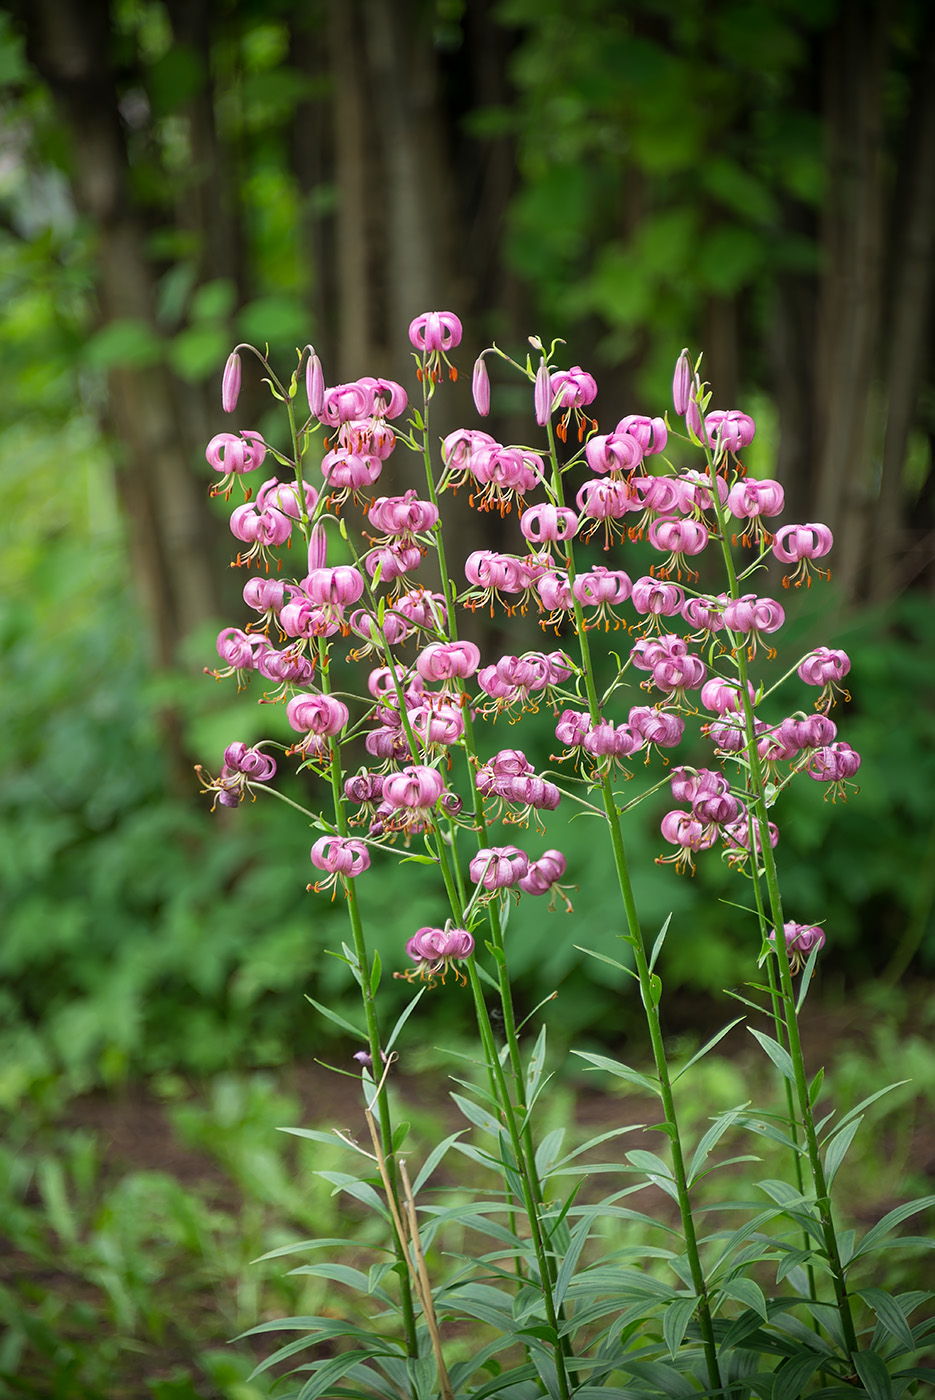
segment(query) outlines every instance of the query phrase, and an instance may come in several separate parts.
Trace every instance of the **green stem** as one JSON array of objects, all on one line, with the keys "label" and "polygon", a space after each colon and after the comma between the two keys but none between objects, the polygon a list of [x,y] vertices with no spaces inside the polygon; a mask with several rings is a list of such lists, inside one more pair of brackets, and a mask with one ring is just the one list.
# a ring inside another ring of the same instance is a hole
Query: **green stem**
[{"label": "green stem", "polygon": [[[358,966],[359,981],[374,1079],[381,1082],[382,1046],[378,1017],[371,985],[369,959],[354,881],[348,879],[343,881],[346,893],[353,943]],[[394,1251],[397,1258],[401,1305],[408,1355],[415,1358],[419,1353],[406,1243],[394,1227]],[[396,1200],[397,1216],[401,1212],[389,1098],[386,1084],[382,1083],[377,1095],[378,1117],[386,1162],[387,1174]],[[339,745],[332,739],[329,772],[336,828],[343,839],[350,835],[341,782],[342,774]],[[327,645],[324,638],[318,638],[320,682],[323,694],[329,694],[328,683]]]},{"label": "green stem", "polygon": [[[804,1196],[805,1185],[799,1141],[799,1122],[797,1118],[792,1084],[783,1076],[789,1131],[793,1146],[792,1156],[796,1183],[799,1194]],[[788,1042],[781,992],[776,979],[776,968],[771,955],[766,963],[771,1005],[771,1013],[778,1043]],[[751,876],[762,942],[766,941],[769,929],[760,886],[760,873],[755,859],[751,856],[752,863]],[[807,1269],[810,1296],[814,1302],[818,1299],[816,1278],[813,1264],[809,1262]],[[803,1249],[810,1252],[811,1242],[807,1232],[803,1232]],[[748,829],[752,853],[755,840],[751,822],[748,818]],[[822,1329],[818,1315],[812,1317],[813,1328],[817,1332]]]},{"label": "green stem", "polygon": [[[775,931],[774,945],[789,1053],[792,1060],[795,1092],[807,1150],[825,1248],[830,1266],[835,1297],[848,1353],[856,1352],[858,1345],[833,1218],[829,1193],[822,1163],[809,1090],[798,1023],[791,965],[784,937],[784,920],[776,860],[770,839],[766,786],[759,752],[753,703],[750,699],[745,638],[729,632],[740,685],[752,806],[760,840],[760,853],[767,890],[770,917]],[[740,597],[737,575],[725,530],[725,516],[715,484],[715,470],[710,449],[706,449],[713,507],[717,519],[718,535],[732,599]],[[756,861],[757,852],[751,848],[750,859]]]},{"label": "green stem", "polygon": [[[518,1103],[522,1106],[523,1076],[513,1001],[499,912],[492,901],[488,906],[488,921],[492,942],[497,950],[497,982],[504,1024],[504,1031]],[[435,531],[442,590],[445,600],[449,636],[453,641],[458,638],[455,594],[449,576],[440,519]],[[427,383],[423,377],[423,412],[422,451],[427,489],[430,501],[438,510],[439,500],[433,470],[429,436],[430,396]],[[522,1133],[526,1166],[535,1187],[536,1199],[541,1203],[544,1196],[535,1165],[535,1149],[528,1116],[524,1111]],[[469,771],[469,784],[479,847],[488,845],[488,834],[482,798]],[[463,746],[466,755],[477,757],[477,748],[469,706],[463,704],[464,732]],[[467,698],[463,684],[459,685],[462,702]]]},{"label": "green stem", "polygon": [[[720,1388],[721,1382],[710,1302],[700,1256],[691,1205],[688,1180],[658,1009],[659,995],[650,970],[632,886],[617,806],[609,775],[605,770],[599,782],[609,831],[615,867],[628,930],[626,937],[632,947],[665,1116],[665,1128],[671,1144],[673,1174],[692,1282],[698,1302],[698,1315],[709,1381],[712,1390]],[[572,593],[575,619],[590,717],[595,726],[603,717],[595,685],[589,641],[581,604]],[[563,507],[564,498],[551,419],[548,430],[556,503]],[[573,585],[576,575],[573,547],[570,539],[566,544],[566,564],[569,586]]]}]

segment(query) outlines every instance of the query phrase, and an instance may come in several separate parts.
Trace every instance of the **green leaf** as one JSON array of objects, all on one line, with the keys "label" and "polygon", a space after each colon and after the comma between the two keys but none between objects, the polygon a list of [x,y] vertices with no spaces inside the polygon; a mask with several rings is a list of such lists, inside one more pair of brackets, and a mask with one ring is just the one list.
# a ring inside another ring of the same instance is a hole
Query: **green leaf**
[{"label": "green leaf", "polygon": [[796,1005],[796,1016],[800,1013],[804,1004],[817,961],[821,945],[816,945],[810,953],[801,977]]},{"label": "green leaf", "polygon": [[807,1150],[804,1144],[795,1143],[789,1134],[780,1130],[774,1123],[767,1121],[770,1115],[757,1116],[745,1115],[737,1121],[744,1127],[756,1134],[778,1143],[799,1155],[806,1155]]},{"label": "green leaf", "polygon": [[[635,1393],[630,1387],[624,1393],[628,1400],[638,1400],[639,1396],[645,1400],[649,1400],[649,1396],[666,1396],[673,1400],[682,1400],[682,1397],[697,1396],[698,1392],[689,1379],[679,1370],[664,1362],[651,1360],[631,1360],[628,1352],[627,1359],[627,1369],[636,1379],[644,1381],[650,1389],[641,1388]],[[582,1392],[575,1392],[576,1400]],[[601,1390],[594,1398],[604,1394]]]},{"label": "green leaf", "polygon": [[664,944],[672,917],[671,912],[665,920],[654,942],[650,957],[648,966],[651,974],[654,970],[656,962]]},{"label": "green leaf", "polygon": [[303,1266],[290,1272],[296,1274],[314,1276],[338,1283],[362,1294],[377,1297],[385,1304],[391,1306],[390,1296],[380,1288],[371,1293],[369,1286],[369,1276],[362,1271],[346,1265],[331,1263],[323,1263]]},{"label": "green leaf", "polygon": [[701,1139],[695,1152],[688,1173],[688,1185],[693,1185],[708,1155],[720,1139],[736,1122],[749,1104],[745,1103],[720,1115]]},{"label": "green leaf", "polygon": [[399,1016],[385,1047],[387,1054],[391,1051],[400,1032],[427,989],[426,987],[422,987]]},{"label": "green leaf", "polygon": [[689,1323],[696,1309],[698,1300],[695,1296],[678,1298],[666,1307],[663,1317],[663,1337],[672,1359],[676,1358]]},{"label": "green leaf", "polygon": [[816,1104],[822,1088],[824,1080],[824,1068],[822,1067],[817,1072],[809,1088],[809,1104],[813,1109]]},{"label": "green leaf", "polygon": [[561,1307],[570,1284],[595,1217],[584,1217],[572,1230],[569,1244],[557,1274],[554,1292],[556,1310]]},{"label": "green leaf", "polygon": [[542,1140],[535,1153],[535,1167],[540,1180],[544,1182],[550,1173],[565,1136],[565,1128],[558,1128],[549,1132]]},{"label": "green leaf", "polygon": [[694,1054],[689,1060],[672,1078],[672,1085],[722,1040],[732,1029],[743,1021],[745,1017],[738,1017],[719,1031]]},{"label": "green leaf", "polygon": [[837,1132],[830,1140],[824,1157],[824,1169],[827,1186],[830,1188],[847,1151],[862,1122],[862,1115],[843,1127],[839,1128]]},{"label": "green leaf", "polygon": [[859,1351],[851,1354],[854,1367],[871,1400],[893,1400],[892,1380],[883,1359],[874,1351]]},{"label": "green leaf", "polygon": [[[618,1137],[627,1132],[643,1129],[646,1125],[641,1123],[615,1128],[592,1138],[554,1164],[553,1171],[563,1168],[589,1150],[611,1139]],[[592,1168],[589,1164],[581,1169],[589,1172]]]},{"label": "green leaf", "polygon": [[730,1299],[755,1312],[762,1318],[764,1322],[768,1320],[768,1314],[766,1300],[762,1291],[752,1279],[744,1277],[737,1277],[722,1285],[720,1290],[723,1296]]},{"label": "green leaf", "polygon": [[301,1253],[307,1250],[322,1248],[346,1248],[348,1242],[346,1238],[338,1238],[320,1238],[298,1241],[278,1247],[260,1256],[253,1262],[257,1263]]},{"label": "green leaf", "polygon": [[894,1082],[877,1091],[861,1101],[843,1117],[837,1125],[835,1131],[838,1132],[855,1117],[863,1112],[868,1106],[896,1088],[911,1082],[908,1080]]},{"label": "green leaf", "polygon": [[408,1135],[411,1128],[411,1123],[407,1121],[403,1120],[396,1125],[393,1129],[392,1136],[392,1149],[393,1153],[398,1153],[403,1145]]},{"label": "green leaf", "polygon": [[452,1092],[451,1097],[464,1115],[477,1127],[499,1140],[502,1133],[502,1126],[498,1119],[475,1103],[461,1095]]},{"label": "green leaf", "polygon": [[874,1287],[867,1287],[856,1291],[874,1312],[882,1325],[910,1354],[916,1351],[916,1344],[907,1320],[898,1302],[892,1295],[881,1289]]},{"label": "green leaf", "polygon": [[821,1358],[813,1355],[800,1355],[782,1363],[774,1374],[774,1379],[771,1400],[800,1400],[805,1386],[822,1363]]},{"label": "green leaf", "polygon": [[574,1050],[572,1053],[588,1062],[595,1068],[604,1070],[614,1076],[622,1079],[658,1097],[662,1094],[658,1082],[653,1080],[622,1063],[607,1057],[586,1052]]},{"label": "green leaf", "polygon": [[368,1042],[368,1037],[364,1031],[356,1027],[337,1013],[320,1003],[310,996],[306,995],[306,999],[323,1016],[354,1037],[364,1042]]},{"label": "green leaf", "polygon": [[578,945],[573,945],[577,951],[580,951],[593,958],[617,969],[632,977],[637,977],[633,968],[609,956],[592,949]]},{"label": "green leaf", "polygon": [[789,1249],[784,1254],[777,1268],[776,1280],[777,1284],[781,1282],[795,1270],[805,1266],[816,1257],[813,1250],[802,1249]]},{"label": "green leaf", "polygon": [[525,1081],[527,1102],[533,1097],[544,1068],[546,1048],[546,1025],[543,1023],[529,1060]]},{"label": "green leaf", "polygon": [[370,978],[370,993],[372,997],[376,995],[380,984],[382,969],[382,963],[380,958],[379,951],[374,949],[373,960]]},{"label": "green leaf", "polygon": [[914,1214],[935,1206],[935,1196],[927,1196],[904,1204],[891,1210],[874,1226],[867,1232],[853,1256],[854,1260],[875,1251],[880,1243],[895,1227]]},{"label": "green leaf", "polygon": [[652,1182],[663,1190],[674,1199],[678,1200],[678,1189],[670,1169],[664,1161],[655,1154],[641,1149],[635,1149],[625,1154],[627,1160],[638,1170],[646,1172]]},{"label": "green leaf", "polygon": [[460,1138],[464,1130],[459,1130],[446,1138],[435,1146],[423,1164],[412,1185],[412,1192],[414,1198],[419,1192],[452,1145]]},{"label": "green leaf", "polygon": [[[389,1218],[387,1209],[382,1199],[369,1183],[347,1174],[321,1170],[315,1173],[321,1178],[330,1182],[334,1188],[333,1194],[343,1192],[360,1201],[385,1219]],[[315,1266],[320,1268],[325,1266]]]},{"label": "green leaf", "polygon": [[749,1031],[763,1048],[784,1077],[794,1084],[795,1078],[794,1069],[791,1058],[786,1050],[775,1040],[752,1027],[748,1027]]},{"label": "green leaf", "polygon": [[[333,1385],[355,1367],[361,1365],[362,1353],[358,1348],[352,1352],[312,1363],[310,1367],[314,1372],[313,1377],[299,1390],[296,1400],[316,1400],[320,1396],[326,1396],[330,1391],[334,1395]],[[375,1350],[373,1354],[380,1354]]]}]

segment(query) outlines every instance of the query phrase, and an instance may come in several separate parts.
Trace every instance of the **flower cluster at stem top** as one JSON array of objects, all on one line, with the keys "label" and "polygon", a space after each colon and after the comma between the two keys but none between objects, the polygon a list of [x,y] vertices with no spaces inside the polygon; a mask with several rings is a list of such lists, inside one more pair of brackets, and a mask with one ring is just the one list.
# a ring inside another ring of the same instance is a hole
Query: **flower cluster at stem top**
[{"label": "flower cluster at stem top", "polygon": [[[338,812],[321,820],[311,855],[319,889],[341,890],[370,867],[373,849],[421,839],[438,858],[438,832],[468,833],[475,844],[467,866],[472,888],[461,926],[419,929],[407,946],[418,975],[433,977],[473,954],[476,923],[489,900],[548,895],[572,908],[563,887],[566,858],[553,848],[536,857],[512,843],[491,844],[490,824],[545,830],[544,817],[570,796],[629,779],[634,758],[679,747],[688,722],[700,721],[715,767],[671,769],[667,780],[676,805],[661,820],[661,837],[671,851],[658,859],[689,871],[697,853],[719,846],[730,864],[749,873],[762,856],[765,829],[754,818],[749,774],[757,761],[774,798],[800,773],[843,796],[861,762],[828,715],[851,665],[844,651],[818,646],[767,691],[746,676],[786,620],[781,602],[746,590],[767,561],[787,566],[786,587],[826,577],[831,531],[819,523],[774,525],[785,506],[780,482],[747,478],[740,455],[755,436],[755,422],[742,412],[715,410],[686,351],[678,359],[672,386],[678,435],[666,416],[627,415],[604,435],[591,415],[598,384],[582,368],[558,369],[538,340],[539,362],[513,366],[530,381],[531,407],[545,439],[535,447],[502,444],[477,427],[450,432],[440,444],[440,468],[427,478],[425,498],[412,488],[392,495],[392,457],[402,447],[430,457],[421,412],[402,423],[409,401],[401,384],[367,377],[328,388],[318,356],[307,346],[289,387],[280,384],[256,350],[295,426],[292,456],[274,450],[253,430],[221,432],[205,451],[225,495],[272,458],[277,470],[230,515],[239,566],[256,567],[242,593],[254,620],[219,633],[217,675],[265,682],[263,701],[282,703],[295,739],[284,751],[338,784]],[[517,513],[524,553],[477,549],[464,560],[461,592],[427,588],[418,577],[423,561],[443,543],[437,495],[463,488],[476,510]],[[472,745],[475,718],[517,717],[544,704],[554,714],[557,768],[538,774],[521,748],[504,748],[483,759]],[[512,616],[531,609],[566,645],[484,659],[476,643],[458,636],[458,608]],[[216,803],[233,807],[276,775],[271,745],[233,743],[215,780],[199,770]],[[427,406],[462,336],[455,314],[431,311],[411,322],[410,337]],[[629,633],[629,646],[603,696],[587,695],[584,637],[611,628]],[[705,550],[728,542],[740,555],[729,588],[716,594],[698,590],[695,563]],[[335,695],[330,684],[330,656],[337,645],[370,664],[365,695]],[[788,713],[766,719],[764,701],[793,674],[818,697]],[[471,387],[483,417],[492,403],[487,357],[508,358],[493,346],[475,364]],[[796,958],[825,941],[819,928],[786,924],[786,942]],[[646,575],[627,573],[627,543],[644,539],[660,557]],[[241,380],[240,348],[223,373],[222,407],[235,412]],[[325,521],[337,522],[350,547],[351,562],[328,564]],[[598,537],[609,557],[606,564],[579,565],[575,544]],[[299,537],[302,577],[280,577],[284,549]],[[341,760],[350,741],[361,741],[368,761],[350,773]],[[315,483],[305,479],[308,450],[317,433],[323,438]],[[451,755],[461,750],[471,782],[453,785]],[[588,474],[568,501],[563,480],[573,468]],[[295,421],[302,365],[308,417]],[[677,468],[666,454],[692,450],[696,464]],[[780,838],[777,825],[768,823],[770,846]]]}]

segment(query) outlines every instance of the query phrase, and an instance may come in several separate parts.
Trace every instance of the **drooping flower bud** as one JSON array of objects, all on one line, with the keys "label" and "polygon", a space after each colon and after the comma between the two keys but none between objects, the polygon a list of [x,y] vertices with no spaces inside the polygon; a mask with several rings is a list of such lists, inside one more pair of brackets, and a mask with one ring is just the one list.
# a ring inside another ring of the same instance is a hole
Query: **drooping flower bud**
[{"label": "drooping flower bud", "polygon": [[319,418],[324,408],[325,390],[323,373],[320,359],[312,347],[308,347],[310,352],[306,365],[306,392],[311,415]]},{"label": "drooping flower bud", "polygon": [[551,379],[547,365],[543,362],[540,366],[536,376],[534,392],[534,402],[536,421],[541,426],[545,426],[549,421],[551,415],[552,399]]},{"label": "drooping flower bud", "polygon": [[235,350],[229,356],[225,366],[222,381],[222,407],[225,412],[232,413],[236,407],[241,385],[241,361],[239,353]]},{"label": "drooping flower bud", "polygon": [[490,387],[489,376],[483,356],[482,354],[475,362],[472,379],[472,395],[476,409],[481,416],[488,416],[490,411]]},{"label": "drooping flower bud", "polygon": [[674,373],[672,389],[673,401],[675,412],[680,416],[684,416],[689,406],[692,383],[692,374],[687,347],[681,353],[677,361]]}]

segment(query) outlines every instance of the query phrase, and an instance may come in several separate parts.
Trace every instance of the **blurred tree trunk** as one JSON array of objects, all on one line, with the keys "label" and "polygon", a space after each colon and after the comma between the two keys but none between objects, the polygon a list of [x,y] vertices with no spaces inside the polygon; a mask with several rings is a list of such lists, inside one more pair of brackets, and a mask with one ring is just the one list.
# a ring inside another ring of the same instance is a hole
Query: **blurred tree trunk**
[{"label": "blurred tree trunk", "polygon": [[815,518],[829,525],[836,537],[835,572],[846,597],[855,597],[864,556],[867,517],[872,492],[869,411],[878,364],[878,338],[884,232],[883,131],[883,85],[888,44],[887,6],[880,0],[860,0],[843,5],[826,37],[825,120],[828,182],[821,235],[822,266],[818,310]]},{"label": "blurred tree trunk", "polygon": [[338,257],[333,206],[336,177],[336,103],[332,95],[329,102],[323,97],[334,93],[336,79],[332,79],[329,43],[321,43],[319,35],[329,27],[324,0],[294,13],[290,25],[290,60],[297,71],[307,74],[313,84],[313,93],[297,105],[291,136],[291,160],[299,191],[303,193],[297,234],[300,256],[310,272],[309,308],[316,347],[324,365],[337,366],[337,327],[339,323],[335,269]]},{"label": "blurred tree trunk", "polygon": [[[162,364],[143,369],[115,367],[111,371],[107,423],[118,446],[117,482],[127,517],[134,574],[152,623],[156,664],[172,663],[187,632],[219,614],[217,577],[204,543],[212,528],[202,485],[192,472],[189,442],[181,428],[172,378]],[[97,290],[102,323],[132,318],[155,327],[153,271],[144,248],[146,232],[129,189],[127,156],[109,55],[111,16],[107,0],[37,0],[22,12],[30,59],[51,90],[70,138],[72,187],[76,206],[93,224],[98,235]]]},{"label": "blurred tree trunk", "polygon": [[935,245],[935,8],[929,7],[915,74],[892,217],[892,271],[883,344],[887,415],[879,496],[874,505],[868,549],[872,601],[882,602],[911,584],[915,576],[932,562],[932,541],[927,531],[922,539],[922,558],[907,558],[906,495],[902,478],[926,363],[929,358]]}]

